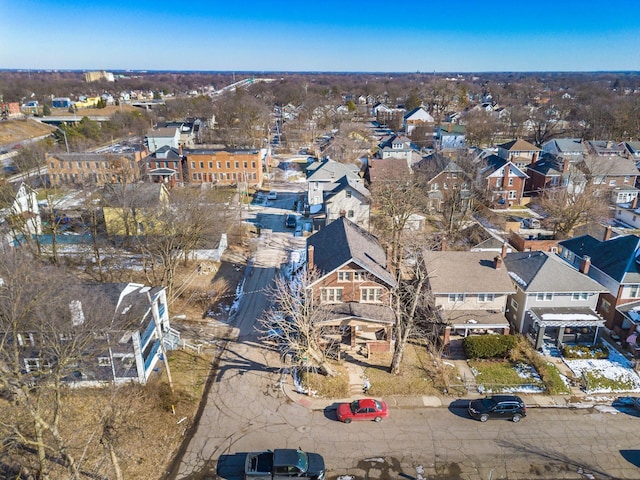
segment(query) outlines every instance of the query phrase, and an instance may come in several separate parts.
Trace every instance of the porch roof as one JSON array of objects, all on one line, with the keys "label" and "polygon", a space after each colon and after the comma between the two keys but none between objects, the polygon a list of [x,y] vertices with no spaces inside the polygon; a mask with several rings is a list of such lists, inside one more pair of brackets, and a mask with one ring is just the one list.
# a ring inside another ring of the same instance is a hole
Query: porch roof
[{"label": "porch roof", "polygon": [[455,310],[441,312],[444,321],[448,323],[453,329],[503,329],[509,327],[509,323],[503,312],[495,310],[471,310],[463,311]]},{"label": "porch roof", "polygon": [[533,308],[528,311],[535,323],[542,327],[579,327],[594,326],[603,327],[606,321],[596,313],[593,309],[586,307],[550,307],[548,308]]},{"label": "porch roof", "polygon": [[371,323],[383,325],[395,325],[395,315],[391,307],[384,305],[353,303],[350,302],[332,305],[327,308],[327,319],[321,322],[325,325],[370,324]]}]

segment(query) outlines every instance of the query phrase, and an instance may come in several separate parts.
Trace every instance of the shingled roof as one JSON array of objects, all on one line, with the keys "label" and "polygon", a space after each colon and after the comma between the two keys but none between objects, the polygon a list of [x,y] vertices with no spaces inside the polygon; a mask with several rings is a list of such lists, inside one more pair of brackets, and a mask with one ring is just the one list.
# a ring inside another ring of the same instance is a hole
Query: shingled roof
[{"label": "shingled roof", "polygon": [[320,271],[323,276],[350,262],[354,262],[372,274],[391,287],[395,286],[396,282],[393,274],[388,270],[386,253],[377,238],[373,235],[344,217],[340,217],[311,236],[307,240],[307,248],[312,245],[314,249],[313,260],[313,265]]},{"label": "shingled roof", "polygon": [[604,292],[608,290],[595,281],[564,263],[553,254],[540,251],[534,252],[518,252],[507,254],[504,261],[511,277],[525,292]]},{"label": "shingled roof", "polygon": [[639,261],[640,237],[636,235],[622,235],[605,241],[601,241],[589,235],[585,235],[560,242],[559,245],[580,257],[589,256],[591,260],[591,265],[604,273],[619,283],[640,283],[640,267],[637,262]]}]

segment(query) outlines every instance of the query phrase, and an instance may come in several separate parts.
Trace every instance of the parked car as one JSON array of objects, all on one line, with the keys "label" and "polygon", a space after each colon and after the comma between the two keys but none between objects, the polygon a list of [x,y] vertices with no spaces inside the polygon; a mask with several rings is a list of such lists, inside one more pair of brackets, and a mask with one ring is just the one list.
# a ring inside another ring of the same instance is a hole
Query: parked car
[{"label": "parked car", "polygon": [[519,422],[521,418],[526,416],[526,406],[520,397],[513,395],[494,395],[470,401],[468,408],[469,415],[473,418],[485,422],[491,418],[511,419],[514,422]]},{"label": "parked car", "polygon": [[273,190],[272,190],[268,192],[267,197],[268,200],[276,200],[277,198],[277,192]]},{"label": "parked car", "polygon": [[295,215],[293,214],[287,214],[285,221],[285,224],[286,228],[295,228],[297,223],[297,219]]},{"label": "parked car", "polygon": [[342,422],[349,423],[354,420],[372,420],[376,422],[380,422],[384,418],[388,417],[388,409],[387,404],[383,401],[372,399],[361,399],[348,403],[344,403],[338,404],[337,411],[337,419]]}]

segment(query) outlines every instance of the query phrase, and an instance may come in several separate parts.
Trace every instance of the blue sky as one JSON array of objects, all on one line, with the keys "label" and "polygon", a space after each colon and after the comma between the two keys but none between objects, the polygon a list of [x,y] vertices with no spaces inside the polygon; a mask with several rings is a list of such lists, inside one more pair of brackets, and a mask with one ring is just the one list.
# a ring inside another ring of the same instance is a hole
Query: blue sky
[{"label": "blue sky", "polygon": [[187,2],[156,0],[0,0],[0,68],[45,69],[288,71],[445,72],[640,70],[640,1],[627,0],[615,2],[498,0],[445,2],[428,0],[382,1],[253,1],[192,0]]}]

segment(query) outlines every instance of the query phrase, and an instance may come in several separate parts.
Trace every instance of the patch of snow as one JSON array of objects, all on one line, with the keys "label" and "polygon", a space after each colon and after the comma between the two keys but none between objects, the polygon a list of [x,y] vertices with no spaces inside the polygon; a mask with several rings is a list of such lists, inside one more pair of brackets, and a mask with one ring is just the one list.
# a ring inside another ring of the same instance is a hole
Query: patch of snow
[{"label": "patch of snow", "polygon": [[542,315],[542,319],[545,320],[596,320],[599,318],[594,315],[586,314],[562,314],[546,313]]},{"label": "patch of snow", "polygon": [[513,272],[508,272],[510,277],[517,283],[523,287],[527,288],[527,284],[523,279]]}]

